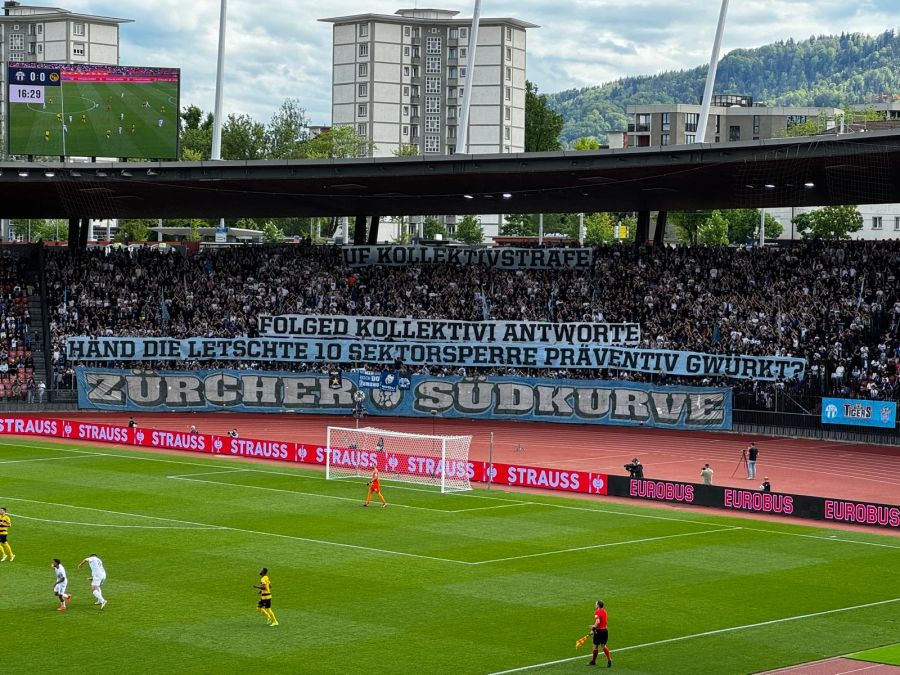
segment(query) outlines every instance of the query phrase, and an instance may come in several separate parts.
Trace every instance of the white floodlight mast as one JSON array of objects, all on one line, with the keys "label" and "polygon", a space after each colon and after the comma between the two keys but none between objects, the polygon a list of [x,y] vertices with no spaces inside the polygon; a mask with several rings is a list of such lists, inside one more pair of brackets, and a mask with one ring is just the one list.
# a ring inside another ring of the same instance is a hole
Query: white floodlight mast
[{"label": "white floodlight mast", "polygon": [[221,160],[221,143],[222,119],[224,66],[227,0],[220,0],[220,18],[215,99],[211,160]]},{"label": "white floodlight mast", "polygon": [[703,143],[705,138],[709,114],[713,93],[722,38],[729,0],[722,0],[721,8],[711,56],[698,124],[696,142]]},{"label": "white floodlight mast", "polygon": [[480,21],[481,5],[481,0],[475,0],[472,23],[469,34],[467,69],[467,73],[462,102],[455,154],[466,154],[468,149],[468,124],[472,87],[474,77],[478,30]]}]

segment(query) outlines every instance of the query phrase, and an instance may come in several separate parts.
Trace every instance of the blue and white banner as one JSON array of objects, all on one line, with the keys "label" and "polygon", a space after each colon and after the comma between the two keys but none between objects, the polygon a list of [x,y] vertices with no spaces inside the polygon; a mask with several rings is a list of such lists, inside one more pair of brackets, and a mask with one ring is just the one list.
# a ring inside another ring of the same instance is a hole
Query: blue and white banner
[{"label": "blue and white banner", "polygon": [[367,340],[351,340],[252,338],[194,338],[181,340],[166,338],[107,338],[73,337],[66,341],[67,358],[74,361],[252,361],[305,363],[316,362],[394,365],[398,361],[405,366],[458,367],[502,367],[552,369],[603,369],[686,376],[726,377],[737,379],[774,380],[803,376],[806,360],[788,357],[713,354],[582,344],[488,343],[429,343]]},{"label": "blue and white banner", "polygon": [[897,411],[897,406],[896,402],[869,400],[833,398],[822,398],[821,423],[884,428],[892,428],[896,427]]},{"label": "blue and white banner", "polygon": [[330,388],[328,374],[232,370],[206,371],[141,371],[77,368],[79,406],[84,409],[119,411],[207,411],[351,414],[356,404],[354,396],[362,390],[366,395],[362,405],[369,415],[427,417],[435,413],[447,418],[499,419],[691,429],[730,429],[732,424],[732,396],[729,388],[675,386],[665,387],[627,382],[505,377],[470,378],[411,375],[408,389],[402,388],[398,377],[395,390],[377,388],[359,389],[360,373],[343,372],[340,388]]}]

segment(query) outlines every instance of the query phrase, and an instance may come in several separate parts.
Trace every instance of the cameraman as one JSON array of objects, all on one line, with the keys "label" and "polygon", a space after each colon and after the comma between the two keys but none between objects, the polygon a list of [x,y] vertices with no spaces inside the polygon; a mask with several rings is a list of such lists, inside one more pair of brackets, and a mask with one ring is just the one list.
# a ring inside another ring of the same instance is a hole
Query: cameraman
[{"label": "cameraman", "polygon": [[624,467],[629,473],[629,477],[633,479],[644,479],[643,466],[638,458],[633,458],[630,464],[623,465]]},{"label": "cameraman", "polygon": [[712,485],[714,472],[708,463],[706,463],[700,472],[704,485]]}]

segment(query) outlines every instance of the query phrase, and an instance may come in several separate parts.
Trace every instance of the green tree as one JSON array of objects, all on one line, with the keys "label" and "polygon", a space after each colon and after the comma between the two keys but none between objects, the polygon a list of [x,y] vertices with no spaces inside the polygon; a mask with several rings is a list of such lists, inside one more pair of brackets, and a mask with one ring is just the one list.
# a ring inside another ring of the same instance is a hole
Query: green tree
[{"label": "green tree", "polygon": [[211,113],[204,115],[202,110],[194,105],[189,105],[179,113],[182,120],[180,134],[180,152],[182,161],[201,161],[209,159],[211,152],[213,117]]},{"label": "green tree", "polygon": [[455,238],[460,241],[470,245],[481,244],[484,239],[484,233],[482,227],[478,218],[472,215],[465,215],[457,224],[455,234]]},{"label": "green tree", "polygon": [[584,136],[576,139],[572,145],[572,149],[577,151],[592,150],[596,150],[600,149],[600,143],[594,136]]},{"label": "green tree", "polygon": [[393,155],[399,157],[412,157],[419,156],[419,146],[416,144],[409,144],[403,143],[397,148],[391,151]]},{"label": "green tree", "polygon": [[199,228],[206,226],[205,222],[199,219],[190,219],[190,233],[185,238],[186,241],[195,242],[200,242],[202,239],[202,235]]},{"label": "green tree", "polygon": [[149,240],[150,228],[157,226],[157,221],[152,219],[127,219],[118,221],[118,229],[113,241],[118,242],[144,242]]},{"label": "green tree", "polygon": [[585,233],[584,244],[591,246],[596,246],[614,241],[614,227],[616,222],[612,214],[604,212],[592,213],[585,216]]},{"label": "green tree", "polygon": [[257,160],[266,158],[267,140],[265,126],[246,114],[236,115],[231,113],[226,119],[222,128],[221,154],[223,159],[234,160]]},{"label": "green tree", "polygon": [[428,216],[424,219],[423,226],[423,238],[427,240],[435,239],[435,235],[439,234],[446,238],[447,234],[447,230],[441,221],[437,218],[433,216]]},{"label": "green tree", "polygon": [[709,213],[704,211],[688,211],[686,212],[669,212],[668,217],[668,221],[672,224],[676,231],[680,240],[685,243],[694,244],[698,243],[698,234],[701,226],[709,216]]},{"label": "green tree", "polygon": [[17,219],[10,222],[12,232],[17,239],[34,242],[39,241],[49,241],[66,240],[68,233],[68,225],[66,221],[54,219]]},{"label": "green tree", "polygon": [[298,99],[292,98],[287,98],[273,115],[265,131],[266,156],[271,159],[298,159],[306,156],[306,144],[308,140],[308,121],[305,110],[301,107]]},{"label": "green tree", "polygon": [[537,87],[531,81],[526,81],[525,120],[525,152],[555,151],[561,149],[560,136],[564,122],[562,115],[549,107],[547,95],[539,95]]},{"label": "green tree", "polygon": [[797,215],[793,220],[798,231],[804,239],[849,239],[851,233],[859,231],[863,225],[863,218],[856,206],[850,205],[830,206]]},{"label": "green tree", "polygon": [[728,234],[729,224],[722,212],[718,210],[714,210],[700,225],[697,232],[697,239],[700,244],[709,245],[727,245],[729,242]]},{"label": "green tree", "polygon": [[306,149],[307,157],[314,159],[356,158],[362,155],[367,155],[376,147],[365,138],[358,136],[352,126],[347,125],[333,128],[309,139]]},{"label": "green tree", "polygon": [[[728,238],[731,243],[740,244],[751,243],[757,240],[760,220],[760,210],[749,209],[733,209],[720,211],[728,223]],[[766,239],[776,239],[781,235],[783,227],[771,214],[765,213],[765,233]]]},{"label": "green tree", "polygon": [[284,233],[274,222],[269,221],[265,223],[262,232],[262,239],[263,243],[272,244],[278,244],[284,242]]},{"label": "green tree", "polygon": [[500,227],[500,235],[505,236],[537,236],[538,232],[538,216],[533,214],[509,214],[505,216],[504,221]]}]

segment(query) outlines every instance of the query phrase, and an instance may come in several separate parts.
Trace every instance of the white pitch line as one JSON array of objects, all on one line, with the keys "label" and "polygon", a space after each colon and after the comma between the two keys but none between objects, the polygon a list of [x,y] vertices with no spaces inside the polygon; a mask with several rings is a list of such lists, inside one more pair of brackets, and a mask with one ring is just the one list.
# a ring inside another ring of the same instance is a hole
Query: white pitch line
[{"label": "white pitch line", "polygon": [[54,524],[70,525],[90,527],[107,528],[137,529],[156,530],[197,530],[222,529],[217,526],[189,526],[185,527],[171,526],[154,526],[132,525],[101,524],[97,523],[88,523],[49,519],[33,517],[11,512],[10,515],[13,515],[20,519],[36,521]]},{"label": "white pitch line", "polygon": [[705,534],[717,533],[730,530],[738,530],[743,528],[736,526],[725,529],[708,530],[668,535],[606,543],[530,554],[480,561],[473,564],[479,565],[524,559],[575,552],[611,547],[665,540],[675,538],[693,536]]},{"label": "white pitch line", "polygon": [[470,562],[377,548],[277,533],[203,523],[137,514],[62,503],[51,502],[5,496],[0,496],[0,499],[72,508],[104,513],[137,517],[197,526],[202,529],[229,531],[273,537],[323,545],[367,551],[377,553],[422,559],[469,566],[475,564]]},{"label": "white pitch line", "polygon": [[[628,646],[613,650],[613,654],[704,637],[762,627],[856,610],[896,603],[900,601],[900,597],[890,599],[846,607],[799,615],[766,621],[713,630],[650,642]],[[582,654],[582,656],[573,657],[494,672],[489,675],[503,675],[570,662],[585,658]]]},{"label": "white pitch line", "polygon": [[[316,497],[326,499],[356,502],[360,502],[360,498],[355,498],[293,490],[282,489],[263,486],[258,486],[192,478],[193,474],[167,476],[167,478],[189,482],[203,483],[233,487],[240,487],[258,490]],[[505,508],[527,504],[529,502],[493,506],[456,509],[442,509],[402,504],[391,502],[390,507],[395,508],[401,508],[426,511],[445,514],[450,514]],[[243,472],[243,470],[238,470],[231,472],[209,472],[212,473],[234,473]],[[196,475],[209,475],[201,473]]]},{"label": "white pitch line", "polygon": [[0,464],[7,464],[24,463],[46,461],[66,460],[79,459],[84,459],[88,456],[105,457],[110,455],[104,453],[83,453],[77,456],[50,457],[42,458],[37,458],[18,460],[4,460],[0,461]]}]

